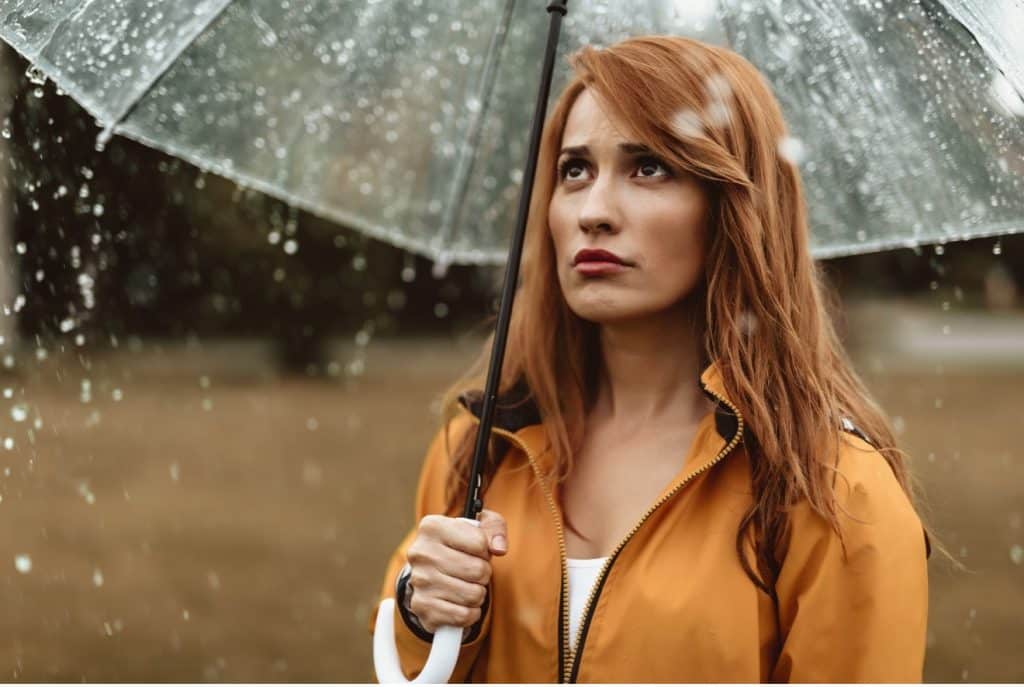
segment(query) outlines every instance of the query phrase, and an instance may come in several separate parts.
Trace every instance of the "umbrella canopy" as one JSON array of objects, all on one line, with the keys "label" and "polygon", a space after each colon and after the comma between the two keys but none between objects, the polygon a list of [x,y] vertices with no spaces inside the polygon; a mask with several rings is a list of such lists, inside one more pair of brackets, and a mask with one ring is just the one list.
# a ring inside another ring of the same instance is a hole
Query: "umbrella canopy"
[{"label": "umbrella canopy", "polygon": [[[264,3],[241,0],[97,3],[86,0],[0,0],[0,35],[86,108],[102,126],[101,142],[114,133],[133,138],[293,204],[441,262],[496,263],[505,259],[520,188],[546,18],[534,3],[509,0],[384,0],[359,3],[330,0]],[[1024,230],[1024,48],[1013,37],[1024,31],[1024,8],[1010,0],[925,0],[916,3],[712,0],[596,0],[575,6],[565,22],[559,54],[645,32],[685,35],[734,48],[764,72],[781,102],[793,135],[779,145],[801,165],[809,202],[814,251],[822,257]],[[569,75],[557,70],[553,94]]]}]

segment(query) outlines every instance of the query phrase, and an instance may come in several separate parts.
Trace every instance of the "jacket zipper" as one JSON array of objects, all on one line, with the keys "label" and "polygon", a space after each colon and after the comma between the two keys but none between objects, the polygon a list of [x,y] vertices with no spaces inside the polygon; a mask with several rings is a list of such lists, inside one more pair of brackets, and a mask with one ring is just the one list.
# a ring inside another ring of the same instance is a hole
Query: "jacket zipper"
[{"label": "jacket zipper", "polygon": [[552,494],[545,478],[542,474],[534,456],[527,446],[517,437],[506,430],[492,427],[492,432],[506,438],[520,449],[526,456],[543,491],[556,526],[559,548],[561,578],[560,599],[559,597],[560,624],[558,640],[558,672],[563,682],[568,681],[569,673],[568,669],[572,660],[572,653],[567,651],[567,642],[569,631],[568,583],[566,543],[559,513]]},{"label": "jacket zipper", "polygon": [[603,566],[588,598],[584,611],[583,620],[577,633],[574,651],[568,643],[570,623],[568,601],[567,549],[560,516],[552,494],[532,452],[516,435],[503,429],[492,427],[492,433],[505,437],[525,454],[540,484],[555,522],[558,537],[561,575],[561,585],[559,605],[561,620],[558,640],[559,670],[563,684],[576,682],[579,667],[579,662],[594,608],[594,603],[599,595],[612,565],[621,551],[649,517],[661,506],[681,490],[684,486],[722,460],[741,440],[744,427],[743,419],[736,407],[722,397],[705,388],[706,392],[731,409],[738,421],[737,430],[733,437],[712,461],[688,477],[652,506],[645,513],[615,549]]},{"label": "jacket zipper", "polygon": [[579,673],[580,661],[596,602],[600,594],[608,574],[619,554],[651,515],[661,506],[678,493],[684,486],[722,460],[741,440],[744,428],[742,416],[734,406],[723,398],[707,389],[704,390],[731,409],[737,418],[738,424],[736,433],[714,459],[697,471],[690,475],[650,507],[613,551],[604,564],[590,592],[576,637],[575,650],[571,652],[571,663],[562,680],[566,683],[575,683]]}]

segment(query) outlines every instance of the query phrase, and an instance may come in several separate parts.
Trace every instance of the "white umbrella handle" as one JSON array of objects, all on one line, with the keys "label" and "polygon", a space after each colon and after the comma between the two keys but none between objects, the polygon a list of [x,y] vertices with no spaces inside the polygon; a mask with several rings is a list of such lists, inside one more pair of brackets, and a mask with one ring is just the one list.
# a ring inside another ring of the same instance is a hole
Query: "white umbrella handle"
[{"label": "white umbrella handle", "polygon": [[[383,684],[424,683],[436,684],[447,683],[455,667],[461,647],[463,628],[452,626],[441,626],[434,634],[431,650],[422,671],[412,680],[408,680],[402,671],[394,631],[394,599],[385,599],[379,604],[373,640],[374,665],[378,681]],[[479,521],[464,518],[459,519],[479,527]]]}]

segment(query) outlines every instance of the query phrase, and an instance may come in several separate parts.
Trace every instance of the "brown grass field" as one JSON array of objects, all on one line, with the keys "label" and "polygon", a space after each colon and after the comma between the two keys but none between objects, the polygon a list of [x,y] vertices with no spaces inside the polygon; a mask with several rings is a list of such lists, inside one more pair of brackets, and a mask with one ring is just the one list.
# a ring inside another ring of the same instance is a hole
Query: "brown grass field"
[{"label": "brown grass field", "polygon": [[[129,347],[80,359],[72,352],[52,355],[0,380],[4,390],[0,437],[15,440],[0,456],[0,681],[358,681],[372,679],[367,618],[388,553],[411,522],[411,498],[419,462],[436,422],[433,401],[477,351],[474,340],[371,341],[362,376],[314,380],[275,376],[265,346],[258,343],[208,343],[200,347],[146,341],[136,353]],[[885,326],[887,312],[864,310],[851,345],[859,368],[897,424],[927,498],[929,519],[949,548],[970,570],[959,573],[933,554],[930,581],[931,606],[926,681],[1024,681],[1024,454],[1014,433],[1024,421],[1024,352],[997,347],[967,356],[928,342],[984,330],[961,317],[951,334],[931,331],[947,319],[902,320],[904,331],[878,340],[863,334]],[[999,321],[985,341],[1023,331],[1020,315]],[[342,366],[356,355],[351,348],[337,349]],[[88,401],[83,403],[83,380],[89,380]]]}]

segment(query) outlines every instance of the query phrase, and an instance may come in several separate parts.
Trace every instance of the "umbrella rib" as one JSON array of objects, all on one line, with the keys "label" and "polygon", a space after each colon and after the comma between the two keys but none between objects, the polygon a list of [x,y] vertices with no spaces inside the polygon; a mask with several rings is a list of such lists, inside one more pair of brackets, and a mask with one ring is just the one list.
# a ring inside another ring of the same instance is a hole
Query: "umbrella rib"
[{"label": "umbrella rib", "polygon": [[476,158],[476,152],[496,80],[497,72],[516,0],[506,0],[504,10],[490,42],[477,94],[478,110],[473,113],[456,169],[454,173],[440,229],[435,240],[442,263],[450,236],[453,230],[457,211],[461,208],[468,189],[469,180]]},{"label": "umbrella rib", "polygon": [[178,48],[170,52],[164,60],[153,72],[152,77],[139,88],[135,97],[123,105],[120,111],[115,113],[98,137],[97,145],[101,147],[106,145],[115,132],[115,128],[123,121],[135,106],[151,89],[181,55],[223,12],[233,0],[216,0],[217,6],[208,14],[204,21],[198,23],[190,35],[183,40]]}]

